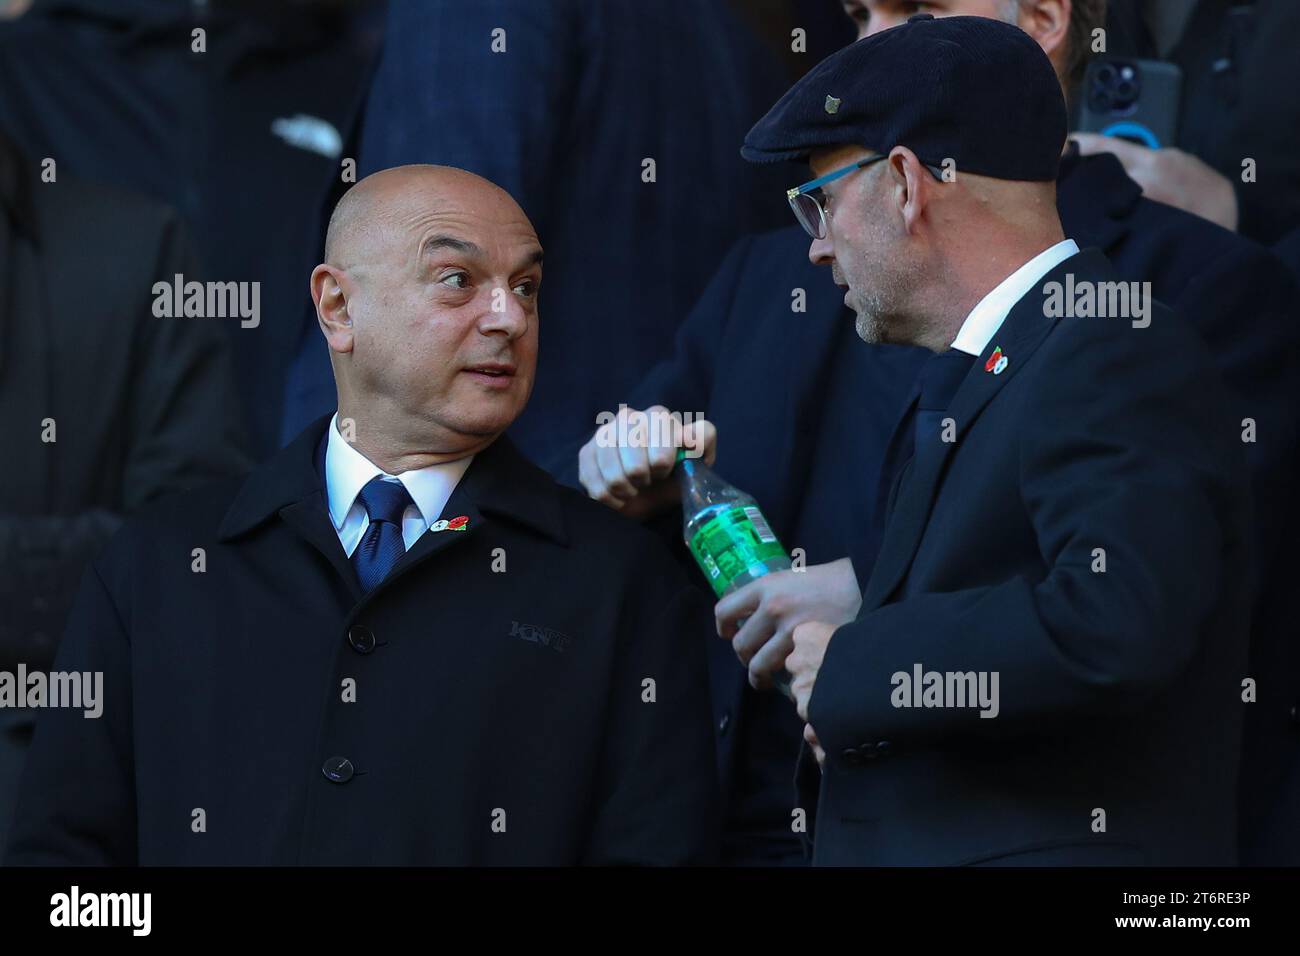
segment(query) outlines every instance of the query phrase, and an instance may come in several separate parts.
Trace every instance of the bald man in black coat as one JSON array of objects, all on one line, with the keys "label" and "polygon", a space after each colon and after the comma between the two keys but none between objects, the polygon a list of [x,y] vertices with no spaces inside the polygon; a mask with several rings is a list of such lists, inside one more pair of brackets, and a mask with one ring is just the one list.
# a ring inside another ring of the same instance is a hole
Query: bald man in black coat
[{"label": "bald man in black coat", "polygon": [[715,787],[701,632],[709,624],[706,606],[653,536],[556,483],[521,457],[501,434],[529,399],[537,342],[541,247],[526,217],[506,193],[475,175],[439,167],[404,167],[370,176],[344,197],[331,222],[326,261],[312,273],[312,291],[335,369],[340,406],[249,477],[159,505],[126,526],[86,575],[56,668],[103,673],[103,716],[92,720],[72,710],[46,710],[39,725],[6,862],[22,864],[677,864],[709,859],[715,823]]}]

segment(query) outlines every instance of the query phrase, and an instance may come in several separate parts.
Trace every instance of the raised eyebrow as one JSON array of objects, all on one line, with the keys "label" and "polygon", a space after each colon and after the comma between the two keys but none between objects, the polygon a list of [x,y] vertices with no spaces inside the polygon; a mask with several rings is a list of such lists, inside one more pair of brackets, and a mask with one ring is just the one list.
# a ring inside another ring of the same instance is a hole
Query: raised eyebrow
[{"label": "raised eyebrow", "polygon": [[438,235],[432,237],[424,243],[422,253],[427,254],[439,249],[449,249],[476,258],[483,258],[483,251],[474,242],[447,235]]}]

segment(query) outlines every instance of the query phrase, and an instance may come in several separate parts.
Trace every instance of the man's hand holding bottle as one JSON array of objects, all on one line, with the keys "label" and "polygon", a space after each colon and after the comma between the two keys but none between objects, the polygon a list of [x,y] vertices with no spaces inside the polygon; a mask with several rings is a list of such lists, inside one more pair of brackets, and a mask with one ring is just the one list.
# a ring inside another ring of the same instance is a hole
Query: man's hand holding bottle
[{"label": "man's hand holding bottle", "polygon": [[710,421],[700,419],[684,424],[679,416],[673,416],[665,406],[656,405],[644,410],[622,408],[612,421],[600,426],[579,452],[579,479],[589,496],[637,520],[648,518],[667,510],[680,501],[680,490],[673,474],[678,449],[685,448],[692,457],[701,457],[710,466],[716,458],[716,429]]},{"label": "man's hand holding bottle", "polygon": [[846,557],[830,563],[774,572],[761,577],[720,599],[714,608],[719,637],[730,640],[740,662],[748,668],[750,685],[759,689],[772,686],[772,677],[785,666],[786,659],[794,648],[793,634],[798,625],[817,620],[837,627],[855,620],[861,604],[861,596],[851,560]]},{"label": "man's hand holding bottle", "polygon": [[[623,408],[613,420],[601,426],[579,452],[579,478],[589,496],[639,520],[682,504],[684,540],[719,599],[714,611],[719,636],[731,642],[755,689],[777,686],[790,697],[785,661],[794,647],[793,633],[799,625],[816,621],[837,627],[854,619],[862,601],[850,558],[796,570],[753,498],[715,474],[710,467],[716,457],[716,428],[704,419],[685,424],[661,405],[642,410]],[[677,466],[682,448],[691,455]]]}]

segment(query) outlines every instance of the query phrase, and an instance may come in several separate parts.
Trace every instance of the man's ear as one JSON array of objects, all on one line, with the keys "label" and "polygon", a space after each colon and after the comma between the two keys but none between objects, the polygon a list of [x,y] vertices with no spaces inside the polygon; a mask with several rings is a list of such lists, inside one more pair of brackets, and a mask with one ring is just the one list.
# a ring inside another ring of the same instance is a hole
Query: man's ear
[{"label": "man's ear", "polygon": [[914,232],[920,223],[936,185],[935,181],[915,154],[905,146],[894,146],[886,163],[892,182],[893,198],[908,233]]},{"label": "man's ear", "polygon": [[1072,0],[1033,0],[1029,3],[1021,2],[1019,9],[1018,26],[1032,37],[1046,53],[1056,69],[1058,75],[1062,75],[1068,55],[1067,45],[1070,22],[1072,14]]},{"label": "man's ear", "polygon": [[331,350],[337,353],[347,353],[353,349],[353,333],[352,320],[348,313],[348,302],[345,287],[347,280],[344,271],[328,264],[320,264],[312,271],[310,282],[312,298],[315,305],[319,324]]}]

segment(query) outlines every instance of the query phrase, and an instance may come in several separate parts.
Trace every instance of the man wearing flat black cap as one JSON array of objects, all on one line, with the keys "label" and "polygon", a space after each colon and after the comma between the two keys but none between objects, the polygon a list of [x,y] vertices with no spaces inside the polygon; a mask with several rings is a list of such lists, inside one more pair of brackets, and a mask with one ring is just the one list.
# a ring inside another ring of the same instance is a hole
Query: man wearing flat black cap
[{"label": "man wearing flat black cap", "polygon": [[886,456],[885,535],[856,620],[840,627],[811,621],[796,628],[788,668],[809,744],[799,765],[803,807],[817,806],[814,864],[1221,864],[1235,861],[1234,794],[1250,594],[1250,500],[1239,425],[1229,413],[1225,388],[1199,339],[1137,283],[1121,283],[1104,257],[1064,237],[1056,210],[1054,182],[1067,128],[1064,103],[1050,61],[1028,34],[992,19],[920,17],[849,46],[813,70],[750,132],[743,153],[758,162],[808,157],[816,178],[791,192],[791,205],[815,241],[809,256],[829,260],[864,341],[919,345],[934,352]]},{"label": "man wearing flat black cap", "polygon": [[[774,690],[762,690],[764,669],[788,655],[793,628],[807,620],[847,623],[856,615],[879,545],[876,500],[884,452],[928,351],[906,346],[860,347],[842,291],[829,281],[831,260],[809,260],[807,233],[794,223],[736,244],[679,333],[673,358],[650,371],[625,400],[629,409],[704,409],[717,434],[715,469],[758,500],[774,533],[791,549],[797,548],[807,564],[799,570],[771,573],[719,601],[715,609],[718,632],[729,641],[709,641],[713,721],[727,809],[724,861],[794,863],[803,859],[798,834],[791,832],[790,770],[802,742],[803,721]],[[1066,234],[1110,259],[1121,278],[1148,282],[1156,299],[1199,333],[1238,403],[1233,414],[1256,422],[1255,441],[1245,447],[1255,497],[1256,567],[1262,571],[1256,606],[1252,610],[1251,676],[1265,675],[1268,692],[1247,710],[1239,793],[1243,863],[1250,862],[1249,847],[1267,849],[1267,859],[1286,860],[1285,753],[1294,737],[1289,686],[1297,686],[1284,662],[1290,631],[1289,593],[1294,575],[1281,544],[1290,525],[1297,409],[1298,356],[1295,304],[1299,296],[1282,265],[1267,249],[1184,210],[1145,197],[1112,154],[1082,156],[1071,142],[1061,157],[1055,202]],[[1037,41],[1055,67],[1066,95],[1082,79],[1089,56],[1090,37],[1104,23],[1105,0],[939,0],[925,7],[936,16],[978,15],[1017,25]],[[676,503],[662,492],[677,487],[672,474],[657,470],[648,453],[641,462],[626,448],[568,479],[625,513],[656,511],[641,503],[667,499],[659,508],[671,511]],[[909,7],[897,0],[842,0],[860,39],[903,24]],[[576,461],[613,437],[598,429]],[[781,381],[779,391],[738,388],[735,383]],[[678,538],[680,517],[662,516]],[[635,482],[648,458],[648,481]],[[788,184],[806,177],[788,170]]]}]

